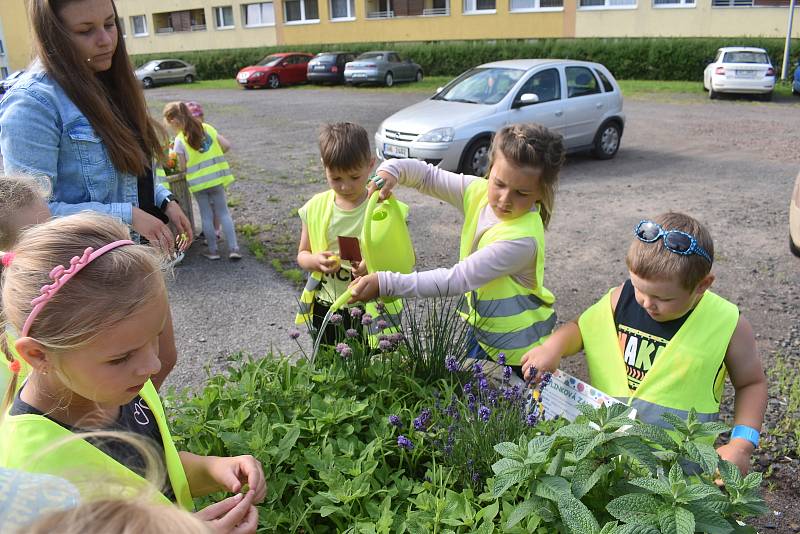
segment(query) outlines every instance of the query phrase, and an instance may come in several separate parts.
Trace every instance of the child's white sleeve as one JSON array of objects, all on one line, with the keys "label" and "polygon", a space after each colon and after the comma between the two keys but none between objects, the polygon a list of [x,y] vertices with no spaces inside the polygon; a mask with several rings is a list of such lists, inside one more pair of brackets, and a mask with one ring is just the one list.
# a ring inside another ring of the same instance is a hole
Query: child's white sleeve
[{"label": "child's white sleeve", "polygon": [[387,172],[398,179],[399,184],[414,188],[422,193],[444,201],[463,211],[463,199],[466,188],[473,181],[481,178],[450,172],[433,165],[414,159],[390,159],[384,161],[377,170]]},{"label": "child's white sleeve", "polygon": [[502,276],[514,276],[525,271],[535,264],[535,260],[537,248],[535,239],[530,238],[495,242],[475,252],[451,268],[442,268],[408,274],[385,272],[378,272],[380,296],[421,297],[455,296],[478,288]]}]

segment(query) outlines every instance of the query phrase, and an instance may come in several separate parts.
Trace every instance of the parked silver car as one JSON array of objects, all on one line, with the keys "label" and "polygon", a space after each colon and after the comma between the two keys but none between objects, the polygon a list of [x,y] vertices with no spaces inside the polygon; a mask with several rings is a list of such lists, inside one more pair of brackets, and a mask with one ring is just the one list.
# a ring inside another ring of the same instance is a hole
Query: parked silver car
[{"label": "parked silver car", "polygon": [[427,161],[448,170],[481,176],[486,174],[488,163],[488,153],[493,133],[506,125],[516,123],[539,123],[562,134],[568,151],[591,150],[597,158],[606,159],[614,157],[618,150],[625,122],[622,97],[618,84],[610,72],[601,64],[581,61],[540,59],[522,59],[488,63],[469,70],[442,88],[432,97],[393,114],[382,123],[375,135],[376,151],[379,158],[415,158]]},{"label": "parked silver car", "polygon": [[195,66],[180,60],[174,59],[163,59],[148,62],[135,70],[135,77],[140,80],[145,88],[149,88],[158,84],[177,83],[193,83],[197,76]]},{"label": "parked silver car", "polygon": [[344,77],[345,83],[356,85],[364,83],[381,83],[388,87],[399,81],[420,81],[424,78],[421,66],[408,59],[403,60],[397,52],[391,51],[374,51],[361,54],[355,60],[345,64]]}]

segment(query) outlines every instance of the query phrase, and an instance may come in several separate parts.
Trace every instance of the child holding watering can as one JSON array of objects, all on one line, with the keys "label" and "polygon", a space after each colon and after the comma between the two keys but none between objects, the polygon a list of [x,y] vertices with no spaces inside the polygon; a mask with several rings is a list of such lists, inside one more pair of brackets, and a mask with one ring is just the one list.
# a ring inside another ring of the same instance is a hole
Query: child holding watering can
[{"label": "child holding watering can", "polygon": [[382,271],[358,278],[350,287],[354,301],[369,301],[379,296],[426,297],[465,295],[468,308],[462,315],[473,326],[474,344],[469,355],[478,358],[496,358],[503,352],[509,365],[519,366],[521,357],[529,350],[543,341],[552,332],[556,319],[553,308],[554,296],[543,284],[545,244],[543,235],[552,214],[556,184],[565,153],[561,136],[541,126],[520,124],[505,127],[495,134],[491,150],[488,179],[452,173],[417,160],[387,160],[378,168],[377,175],[369,185],[370,192],[379,189],[381,198],[387,199],[398,182],[452,204],[464,214],[465,220],[461,233],[460,260],[454,267],[406,274]]}]

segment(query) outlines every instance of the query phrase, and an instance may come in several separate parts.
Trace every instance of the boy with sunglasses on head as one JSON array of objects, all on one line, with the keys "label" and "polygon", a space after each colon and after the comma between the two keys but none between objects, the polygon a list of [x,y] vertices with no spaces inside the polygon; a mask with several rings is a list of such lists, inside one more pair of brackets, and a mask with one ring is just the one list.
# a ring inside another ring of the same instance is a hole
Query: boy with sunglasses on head
[{"label": "boy with sunglasses on head", "polygon": [[575,321],[561,326],[541,345],[530,350],[522,359],[524,376],[529,380],[537,379],[539,374],[558,368],[561,358],[584,350],[593,386],[636,408],[638,418],[644,422],[667,427],[660,414],[671,412],[685,418],[693,407],[701,421],[717,420],[725,376],[729,374],[735,390],[734,428],[729,442],[716,450],[721,457],[736,464],[744,474],[748,471],[751,455],[757,444],[767,401],[767,385],[750,323],[740,315],[738,307],[708,290],[716,278],[711,271],[714,253],[712,240],[706,228],[689,216],[672,212],[638,223],[626,260],[631,278],[609,292]]}]

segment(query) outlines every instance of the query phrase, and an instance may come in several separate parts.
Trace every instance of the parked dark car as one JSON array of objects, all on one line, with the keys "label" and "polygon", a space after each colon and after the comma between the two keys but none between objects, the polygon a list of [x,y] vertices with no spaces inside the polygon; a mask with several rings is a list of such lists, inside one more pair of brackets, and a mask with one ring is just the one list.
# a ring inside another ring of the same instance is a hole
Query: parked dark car
[{"label": "parked dark car", "polygon": [[236,77],[238,83],[247,90],[257,87],[267,87],[275,89],[283,85],[307,82],[307,66],[313,55],[306,53],[275,53],[267,56],[253,66],[249,66],[240,70]]},{"label": "parked dark car", "polygon": [[344,83],[344,77],[345,63],[355,60],[356,54],[352,52],[324,52],[316,55],[308,64],[307,71],[307,78],[310,83],[325,83],[340,84]]},{"label": "parked dark car", "polygon": [[0,94],[3,94],[9,90],[18,80],[25,71],[23,70],[19,70],[12,73],[0,82]]}]

